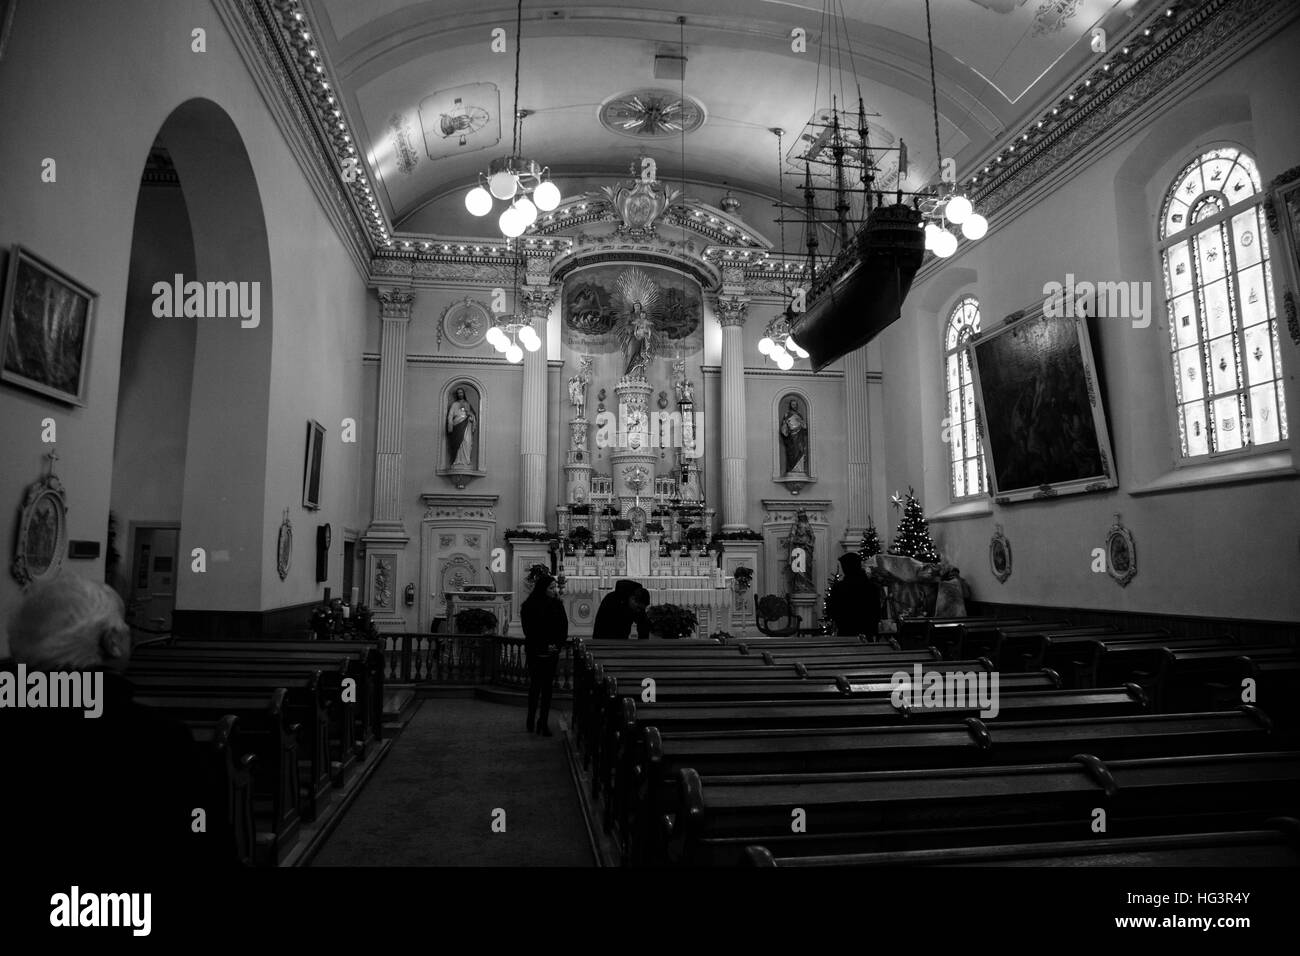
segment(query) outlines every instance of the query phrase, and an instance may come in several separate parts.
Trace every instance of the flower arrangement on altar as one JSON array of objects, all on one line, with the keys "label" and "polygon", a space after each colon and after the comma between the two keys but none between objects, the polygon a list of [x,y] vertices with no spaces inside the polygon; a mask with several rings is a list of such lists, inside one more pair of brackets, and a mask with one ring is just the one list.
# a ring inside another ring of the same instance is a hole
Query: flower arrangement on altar
[{"label": "flower arrangement on altar", "polygon": [[737,592],[745,592],[751,585],[754,571],[750,568],[745,566],[738,566],[733,573],[734,584]]},{"label": "flower arrangement on altar", "polygon": [[698,619],[693,611],[675,604],[660,604],[650,606],[646,612],[650,632],[664,639],[685,639],[691,637],[698,625]]}]

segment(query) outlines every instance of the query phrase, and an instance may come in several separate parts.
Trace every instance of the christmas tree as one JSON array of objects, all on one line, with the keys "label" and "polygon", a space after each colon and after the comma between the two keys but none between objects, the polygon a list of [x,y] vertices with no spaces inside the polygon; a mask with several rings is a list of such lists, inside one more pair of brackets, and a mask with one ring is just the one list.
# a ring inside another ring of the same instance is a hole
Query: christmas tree
[{"label": "christmas tree", "polygon": [[860,548],[858,553],[863,560],[864,565],[873,557],[881,553],[881,547],[877,531],[874,526],[874,524],[869,518],[869,525],[864,534]]},{"label": "christmas tree", "polygon": [[[940,559],[931,539],[929,529],[920,504],[914,494],[913,489],[909,488],[902,517],[899,524],[889,553],[913,558],[924,563],[937,563]],[[896,494],[893,499],[896,508],[902,503],[902,499]]]}]

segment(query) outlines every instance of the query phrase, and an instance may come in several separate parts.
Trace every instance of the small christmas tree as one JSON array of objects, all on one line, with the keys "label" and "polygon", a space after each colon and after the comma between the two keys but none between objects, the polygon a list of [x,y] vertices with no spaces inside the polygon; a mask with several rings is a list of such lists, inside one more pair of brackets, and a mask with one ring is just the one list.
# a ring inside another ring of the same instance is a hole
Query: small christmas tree
[{"label": "small christmas tree", "polygon": [[865,566],[872,557],[881,553],[881,547],[877,531],[869,518],[869,525],[864,533],[859,552]]},{"label": "small christmas tree", "polygon": [[[889,552],[891,554],[911,557],[923,563],[937,563],[940,559],[931,539],[929,529],[920,504],[914,494],[913,489],[909,488],[903,513]],[[895,508],[901,503],[900,496],[894,495]]]}]

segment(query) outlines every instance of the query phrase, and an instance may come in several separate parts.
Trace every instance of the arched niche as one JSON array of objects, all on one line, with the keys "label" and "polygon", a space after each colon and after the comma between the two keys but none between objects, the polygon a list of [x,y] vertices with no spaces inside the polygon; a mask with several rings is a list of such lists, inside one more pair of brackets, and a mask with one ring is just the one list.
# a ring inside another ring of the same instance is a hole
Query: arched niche
[{"label": "arched niche", "polygon": [[774,397],[771,409],[771,422],[773,469],[772,477],[775,482],[786,485],[788,490],[797,495],[804,486],[816,482],[815,453],[817,437],[814,433],[812,400],[803,389],[795,386],[787,386],[780,389]]},{"label": "arched niche", "polygon": [[460,374],[449,379],[440,392],[438,404],[433,411],[438,421],[437,433],[439,446],[437,456],[438,465],[437,473],[453,482],[458,489],[463,489],[469,481],[486,474],[487,463],[486,444],[482,425],[486,418],[486,390],[480,381],[473,377]]}]

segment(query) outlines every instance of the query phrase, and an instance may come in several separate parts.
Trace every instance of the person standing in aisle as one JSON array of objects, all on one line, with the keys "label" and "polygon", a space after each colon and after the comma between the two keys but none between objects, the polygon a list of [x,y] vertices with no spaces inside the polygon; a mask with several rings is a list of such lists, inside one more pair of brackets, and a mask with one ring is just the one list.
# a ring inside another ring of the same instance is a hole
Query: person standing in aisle
[{"label": "person standing in aisle", "polygon": [[568,620],[563,604],[559,599],[556,579],[547,572],[538,572],[531,592],[521,605],[520,614],[530,679],[528,695],[527,731],[544,736],[552,736],[548,720],[554,682],[560,651],[568,640]]}]

